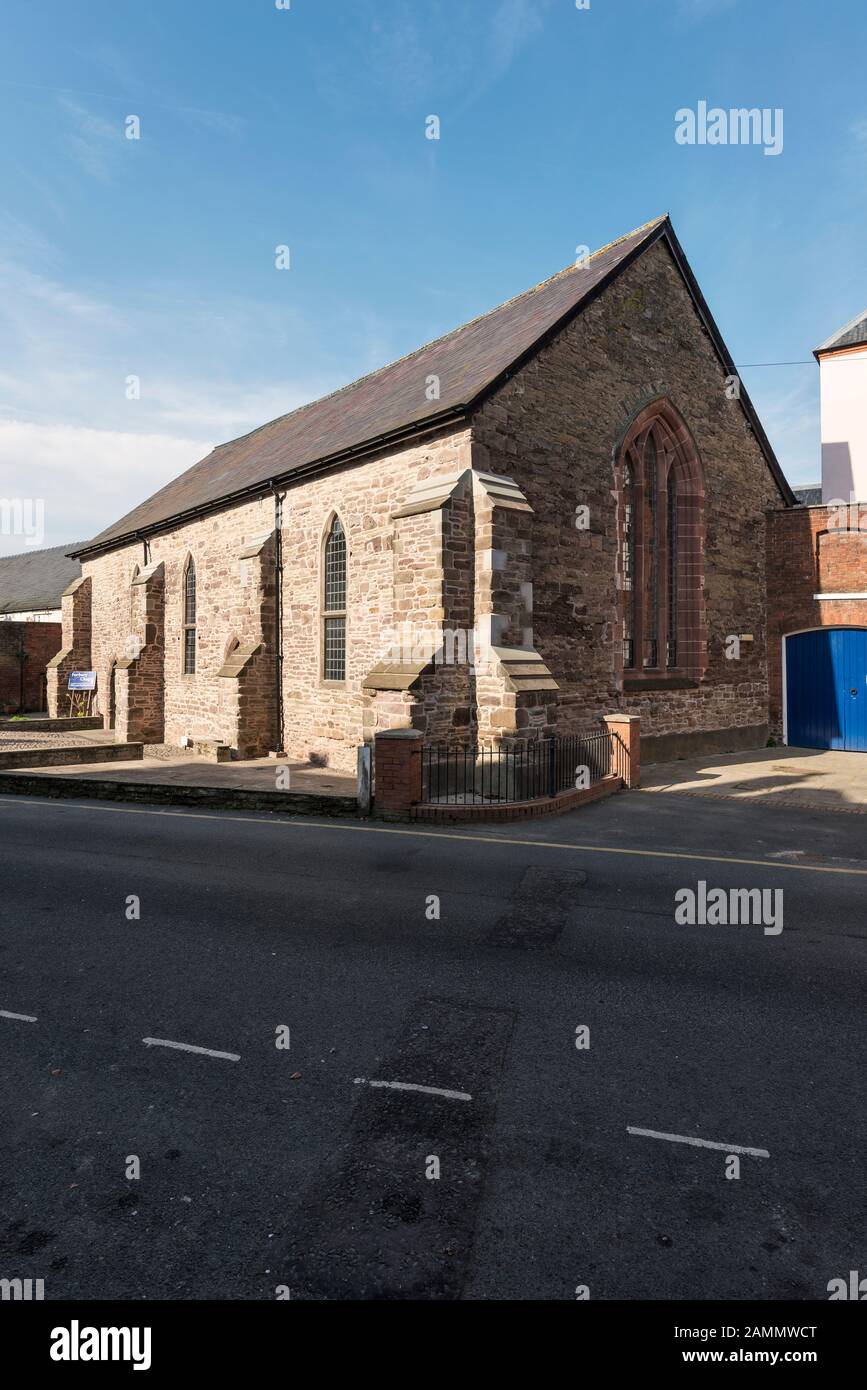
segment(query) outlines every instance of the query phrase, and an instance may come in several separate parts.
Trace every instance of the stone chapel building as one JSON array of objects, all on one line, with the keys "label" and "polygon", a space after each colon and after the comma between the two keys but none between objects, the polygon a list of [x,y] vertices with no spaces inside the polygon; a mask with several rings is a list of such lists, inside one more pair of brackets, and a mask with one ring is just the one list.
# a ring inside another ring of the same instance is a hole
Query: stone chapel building
[{"label": "stone chapel building", "polygon": [[768,730],[765,513],[795,501],[666,216],[640,228],[490,312],[377,372],[224,445],[78,550],[83,572],[63,598],[63,647],[49,670],[50,713],[61,711],[69,670],[96,669],[100,713],[119,739],[181,747],[214,740],[244,758],[279,750],[353,770],[357,746],[385,728],[418,727],[430,740],[491,745],[505,737],[583,732],[614,710],[641,715],[644,757],[764,745]]}]

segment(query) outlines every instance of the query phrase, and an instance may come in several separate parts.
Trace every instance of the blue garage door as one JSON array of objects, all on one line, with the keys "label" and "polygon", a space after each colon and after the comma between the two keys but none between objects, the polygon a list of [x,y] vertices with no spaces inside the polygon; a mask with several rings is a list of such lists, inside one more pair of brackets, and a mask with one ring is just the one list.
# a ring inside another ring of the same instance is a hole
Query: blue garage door
[{"label": "blue garage door", "polygon": [[786,638],[787,742],[794,746],[867,752],[867,629],[829,628],[794,635]]}]

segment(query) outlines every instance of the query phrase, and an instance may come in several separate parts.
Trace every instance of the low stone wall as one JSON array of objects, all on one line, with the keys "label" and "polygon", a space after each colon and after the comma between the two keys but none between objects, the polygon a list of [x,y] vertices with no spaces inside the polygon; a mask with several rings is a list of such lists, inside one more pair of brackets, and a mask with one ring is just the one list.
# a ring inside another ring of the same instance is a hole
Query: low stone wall
[{"label": "low stone wall", "polygon": [[645,764],[661,763],[704,756],[762,749],[767,746],[771,727],[766,723],[712,731],[700,731],[646,736],[642,741],[642,758]]},{"label": "low stone wall", "polygon": [[215,787],[191,787],[169,784],[119,781],[115,782],[59,775],[42,776],[16,772],[0,773],[0,795],[13,794],[54,799],[66,798],[180,806],[212,810],[229,810],[298,816],[329,817],[358,815],[355,797],[331,795],[325,796],[286,792],[267,792]]},{"label": "low stone wall", "polygon": [[63,747],[54,746],[45,748],[12,750],[0,753],[0,768],[63,766],[84,763],[99,763],[142,760],[143,754],[143,744],[100,744]]}]

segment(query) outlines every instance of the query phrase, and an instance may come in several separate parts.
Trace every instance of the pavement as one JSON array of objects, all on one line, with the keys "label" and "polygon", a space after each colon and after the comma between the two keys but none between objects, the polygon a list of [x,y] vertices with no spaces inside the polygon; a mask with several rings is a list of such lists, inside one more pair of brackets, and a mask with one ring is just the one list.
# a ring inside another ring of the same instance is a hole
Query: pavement
[{"label": "pavement", "polygon": [[55,732],[27,729],[25,718],[14,728],[0,729],[0,753],[53,748],[96,747],[115,744],[115,734],[111,731],[87,729]]},{"label": "pavement", "polygon": [[[84,763],[21,769],[23,775],[78,777],[83,779],[123,783],[139,783],[191,787],[215,787],[254,791],[284,790],[312,795],[356,796],[357,780],[355,775],[288,759],[264,758],[217,763],[194,754],[170,759],[147,757],[128,763]],[[277,776],[280,771],[288,773],[288,781]]]},{"label": "pavement", "polygon": [[[586,1288],[591,1299],[827,1299],[827,1282],[865,1264],[864,992],[867,981],[867,847],[860,818],[660,792],[616,797],[554,821],[454,830],[22,798],[0,799],[0,1052],[0,1277],[45,1278],[45,1299],[565,1299]],[[783,927],[679,924],[674,896],[703,882],[726,889],[782,891]]]},{"label": "pavement", "polygon": [[867,754],[816,750],[791,747],[779,747],[737,754],[716,755],[642,767],[643,790],[672,792],[764,802],[782,807],[861,812],[867,811]]}]

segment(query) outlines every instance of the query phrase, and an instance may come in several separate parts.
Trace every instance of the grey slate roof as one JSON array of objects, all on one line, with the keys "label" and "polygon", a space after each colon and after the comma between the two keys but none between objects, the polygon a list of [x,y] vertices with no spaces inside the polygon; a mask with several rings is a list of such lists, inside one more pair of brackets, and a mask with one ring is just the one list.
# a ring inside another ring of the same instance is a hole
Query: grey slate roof
[{"label": "grey slate roof", "polygon": [[820,483],[815,485],[799,487],[793,489],[795,497],[800,505],[807,506],[817,506],[822,504],[822,487]]},{"label": "grey slate roof", "polygon": [[[290,481],[417,436],[422,430],[458,424],[643,252],[663,237],[686,282],[723,365],[731,372],[735,370],[666,214],[596,251],[583,266],[570,266],[540,284],[435,341],[328,396],[273,421],[236,440],[224,444],[82,547],[79,553],[106,550],[133,540],[138,535],[266,491],[269,482]],[[745,390],[740,400],[785,500],[791,504],[793,497]],[[432,375],[439,379],[439,399],[427,400],[426,384]]]},{"label": "grey slate roof", "polygon": [[78,542],[48,549],[27,551],[19,554],[0,557],[0,612],[5,613],[52,610],[61,607],[61,595],[70,583],[81,574],[81,566],[78,560],[69,558],[68,552],[79,549],[83,543]]},{"label": "grey slate roof", "polygon": [[814,350],[816,355],[844,348],[867,345],[867,310],[865,310]]}]

